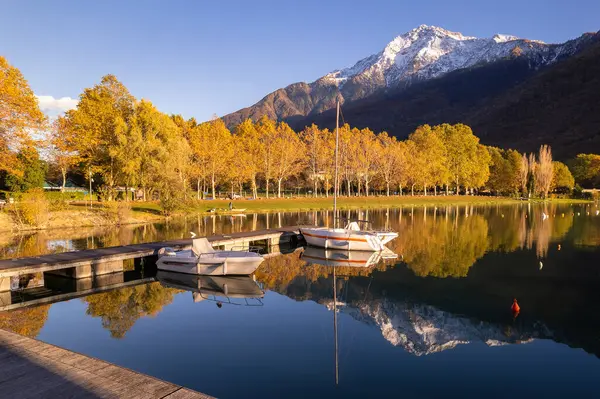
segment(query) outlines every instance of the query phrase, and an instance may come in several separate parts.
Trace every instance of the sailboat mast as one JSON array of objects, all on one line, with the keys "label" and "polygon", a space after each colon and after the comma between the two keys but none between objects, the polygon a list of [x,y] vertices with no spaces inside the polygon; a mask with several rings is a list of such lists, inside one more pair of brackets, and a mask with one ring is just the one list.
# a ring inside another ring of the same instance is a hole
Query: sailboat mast
[{"label": "sailboat mast", "polygon": [[339,376],[338,353],[338,343],[337,320],[337,295],[336,290],[337,292],[336,281],[336,268],[334,265],[333,270],[333,287],[334,309],[334,338],[335,354],[334,352],[335,358],[335,384],[338,385],[339,383]]},{"label": "sailboat mast", "polygon": [[337,197],[339,188],[338,173],[338,163],[339,141],[339,117],[340,109],[339,98],[336,104],[336,132],[335,155],[335,165],[334,188],[334,228],[337,228]]}]

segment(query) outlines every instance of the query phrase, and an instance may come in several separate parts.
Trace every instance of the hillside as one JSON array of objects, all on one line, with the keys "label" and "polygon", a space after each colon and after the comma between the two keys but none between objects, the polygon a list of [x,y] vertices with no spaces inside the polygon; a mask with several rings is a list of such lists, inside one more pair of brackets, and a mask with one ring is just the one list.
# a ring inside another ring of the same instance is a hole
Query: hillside
[{"label": "hillside", "polygon": [[[600,152],[600,34],[588,35],[586,48],[572,57],[540,70],[531,69],[527,59],[516,57],[450,73],[440,78],[414,85],[407,89],[348,104],[343,108],[344,120],[357,127],[369,127],[377,131],[385,130],[400,138],[404,138],[418,126],[425,123],[434,124],[445,122],[470,124],[484,144],[515,148],[521,151],[535,151],[542,142],[552,145],[555,155],[561,158],[570,157],[581,152]],[[330,128],[336,124],[333,110],[306,118],[288,118],[293,128],[300,129],[311,123]]]}]

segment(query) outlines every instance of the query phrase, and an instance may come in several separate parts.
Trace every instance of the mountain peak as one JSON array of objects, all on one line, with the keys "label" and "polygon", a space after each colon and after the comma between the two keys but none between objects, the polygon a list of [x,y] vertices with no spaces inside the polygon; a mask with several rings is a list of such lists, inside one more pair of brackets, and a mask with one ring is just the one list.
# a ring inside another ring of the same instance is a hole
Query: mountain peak
[{"label": "mountain peak", "polygon": [[461,32],[455,32],[436,26],[432,26],[423,24],[400,36],[401,37],[405,37],[416,38],[429,35],[430,36],[444,37],[448,37],[452,38],[456,40],[464,40],[475,39],[475,37],[464,36]]}]

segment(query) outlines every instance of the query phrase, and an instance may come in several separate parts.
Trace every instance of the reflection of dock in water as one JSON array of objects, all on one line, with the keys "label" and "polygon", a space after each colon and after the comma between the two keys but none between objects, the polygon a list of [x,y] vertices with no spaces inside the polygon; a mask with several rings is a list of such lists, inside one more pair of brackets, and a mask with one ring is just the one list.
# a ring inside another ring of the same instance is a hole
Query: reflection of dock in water
[{"label": "reflection of dock in water", "polygon": [[90,295],[148,283],[156,281],[154,277],[145,277],[136,271],[128,271],[108,274],[79,279],[73,279],[66,277],[49,274],[45,274],[43,280],[39,286],[12,291],[0,292],[0,311],[5,311],[65,301]]}]

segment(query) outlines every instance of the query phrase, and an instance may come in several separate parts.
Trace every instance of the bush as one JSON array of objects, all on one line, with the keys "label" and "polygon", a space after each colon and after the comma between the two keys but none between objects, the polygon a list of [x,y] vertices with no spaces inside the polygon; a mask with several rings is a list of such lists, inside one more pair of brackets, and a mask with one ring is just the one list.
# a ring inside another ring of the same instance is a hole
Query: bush
[{"label": "bush", "polygon": [[22,195],[20,206],[16,207],[17,211],[21,213],[22,219],[27,224],[40,228],[46,227],[49,217],[49,211],[50,203],[46,197],[43,189],[39,188],[35,188],[29,190]]},{"label": "bush", "polygon": [[128,202],[120,201],[111,201],[106,203],[105,202],[106,217],[113,223],[119,225],[127,224],[131,216],[131,206]]},{"label": "bush", "polygon": [[72,191],[74,192],[68,191],[63,192],[57,191],[46,191],[45,194],[47,198],[51,201],[61,201],[65,202],[70,201],[84,201],[87,197],[85,193],[77,191],[78,192]]}]

